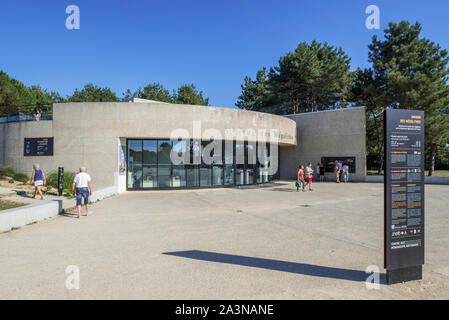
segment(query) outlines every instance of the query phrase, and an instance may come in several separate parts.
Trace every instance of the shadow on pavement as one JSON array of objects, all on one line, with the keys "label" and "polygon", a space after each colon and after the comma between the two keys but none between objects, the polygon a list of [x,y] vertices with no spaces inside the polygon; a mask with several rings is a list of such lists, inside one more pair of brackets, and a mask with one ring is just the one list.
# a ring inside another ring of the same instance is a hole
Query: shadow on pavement
[{"label": "shadow on pavement", "polygon": [[276,188],[272,188],[268,190],[271,191],[275,191],[290,192],[296,192],[296,187],[295,189],[291,188],[287,188],[277,187]]},{"label": "shadow on pavement", "polygon": [[[252,267],[285,272],[300,274],[311,276],[345,280],[360,282],[365,282],[370,274],[365,273],[364,271],[329,267],[307,264],[277,260],[260,258],[210,252],[197,250],[192,250],[188,251],[166,252],[162,254],[199,260],[223,263]],[[386,284],[386,278],[385,274],[380,274],[380,284]]]},{"label": "shadow on pavement", "polygon": [[76,213],[68,212],[64,210],[64,212],[63,210],[60,214],[59,212],[59,215],[62,216],[70,218],[78,218],[78,213]]},{"label": "shadow on pavement", "polygon": [[[13,190],[16,194],[16,195],[26,198],[30,198],[31,200],[32,196],[28,195],[26,190],[17,189],[13,189]],[[38,195],[37,195],[38,197],[40,196]]]}]

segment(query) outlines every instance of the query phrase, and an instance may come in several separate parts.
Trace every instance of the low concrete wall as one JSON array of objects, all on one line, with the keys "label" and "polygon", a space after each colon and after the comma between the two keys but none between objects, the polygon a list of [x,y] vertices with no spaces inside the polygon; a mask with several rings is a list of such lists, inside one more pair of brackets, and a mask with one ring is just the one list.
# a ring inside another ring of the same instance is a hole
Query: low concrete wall
[{"label": "low concrete wall", "polygon": [[[425,184],[430,184],[449,185],[449,177],[441,177],[431,176],[433,177],[426,176],[425,179]],[[380,175],[373,175],[371,176],[366,176],[365,181],[365,182],[378,183],[383,183],[384,181],[384,176]]]},{"label": "low concrete wall", "polygon": [[94,191],[90,199],[93,202],[98,201],[111,196],[118,194],[118,187],[116,186],[112,186],[104,188]]},{"label": "low concrete wall", "polygon": [[62,212],[62,200],[47,200],[34,204],[12,209],[4,210],[0,211],[0,232],[8,231],[14,228],[21,227],[31,223],[43,220],[47,218],[53,217],[57,215]]}]

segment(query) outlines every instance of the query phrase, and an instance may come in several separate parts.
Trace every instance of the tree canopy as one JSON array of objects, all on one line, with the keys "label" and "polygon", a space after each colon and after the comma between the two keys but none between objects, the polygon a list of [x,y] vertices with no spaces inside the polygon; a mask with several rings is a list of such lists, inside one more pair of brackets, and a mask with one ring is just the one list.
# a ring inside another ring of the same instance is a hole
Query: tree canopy
[{"label": "tree canopy", "polygon": [[55,102],[60,102],[64,100],[57,92],[49,92],[45,89],[43,89],[38,85],[33,85],[29,87],[26,86],[20,81],[10,77],[4,72],[0,70],[0,107],[14,106],[16,107],[38,105],[49,105]]},{"label": "tree canopy", "polygon": [[294,52],[290,52],[280,58],[277,66],[272,67],[267,75],[266,67],[256,73],[256,80],[246,77],[242,86],[242,93],[238,98],[236,106],[243,109],[262,111],[280,114],[286,114],[329,109],[345,106],[347,95],[349,91],[352,77],[350,70],[350,59],[341,48],[336,48],[326,43],[321,43],[314,41],[310,44],[303,42],[298,45]]},{"label": "tree canopy", "polygon": [[154,82],[149,84],[142,89],[140,88],[134,92],[128,89],[124,94],[124,98],[122,100],[126,101],[134,97],[164,102],[173,103],[183,104],[202,105],[209,106],[209,98],[205,98],[202,91],[197,90],[194,84],[189,84],[183,85],[175,90],[174,89],[172,95],[162,84]]},{"label": "tree canopy", "polygon": [[425,138],[430,170],[429,175],[432,174],[438,150],[446,148],[449,141],[449,93],[447,64],[449,60],[447,51],[428,39],[420,37],[421,25],[417,22],[413,25],[405,21],[397,23],[390,23],[389,28],[384,31],[385,40],[379,40],[375,35],[369,47],[369,60],[372,64],[371,69],[357,70],[351,95],[354,102],[365,105],[367,109],[367,130],[368,152],[377,154],[381,167],[383,150],[378,143],[373,143],[383,135],[378,126],[379,117],[386,108],[393,108],[419,110],[423,110],[425,114]]},{"label": "tree canopy", "polygon": [[201,105],[208,106],[209,104],[209,98],[203,97],[203,92],[197,90],[194,84],[187,84],[179,87],[173,94],[172,98],[174,103],[185,104],[197,105]]},{"label": "tree canopy", "polygon": [[196,89],[195,84],[189,84],[183,85],[173,91],[173,94],[161,84],[157,82],[151,83],[133,92],[128,88],[123,94],[122,100],[108,87],[101,87],[88,82],[82,89],[75,89],[72,95],[69,95],[64,98],[57,92],[50,92],[46,89],[42,89],[39,84],[28,87],[20,81],[10,77],[6,72],[0,70],[0,107],[15,106],[50,105],[53,103],[68,102],[111,102],[126,101],[134,97],[145,99],[172,103],[202,105],[209,105],[209,98],[204,97],[203,92]]},{"label": "tree canopy", "polygon": [[81,90],[75,89],[74,94],[66,99],[70,102],[116,102],[120,101],[118,97],[108,88],[103,88],[96,86],[92,84],[86,84]]}]

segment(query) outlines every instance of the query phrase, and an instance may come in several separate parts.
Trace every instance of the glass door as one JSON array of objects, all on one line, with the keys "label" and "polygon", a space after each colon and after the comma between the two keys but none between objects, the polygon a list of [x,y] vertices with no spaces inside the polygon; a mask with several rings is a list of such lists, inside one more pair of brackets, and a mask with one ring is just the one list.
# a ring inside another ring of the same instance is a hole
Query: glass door
[{"label": "glass door", "polygon": [[128,170],[127,183],[129,189],[138,189],[142,188],[142,179],[143,175],[142,170],[142,140],[128,140]]}]

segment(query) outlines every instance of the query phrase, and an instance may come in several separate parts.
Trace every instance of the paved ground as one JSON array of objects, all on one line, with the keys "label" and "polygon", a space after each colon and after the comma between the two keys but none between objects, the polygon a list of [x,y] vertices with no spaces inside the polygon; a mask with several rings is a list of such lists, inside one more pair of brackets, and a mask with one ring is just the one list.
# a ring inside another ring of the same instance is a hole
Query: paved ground
[{"label": "paved ground", "polygon": [[[0,298],[75,299],[111,299],[300,299],[304,298],[321,299],[349,298],[362,299],[449,299],[449,186],[427,185],[427,240],[424,280],[391,286],[381,285],[380,290],[368,290],[363,282],[367,276],[364,271],[368,265],[379,265],[383,274],[383,194],[382,184],[344,184],[324,183],[315,185],[315,191],[305,193],[293,191],[293,183],[285,182],[269,188],[251,189],[223,189],[184,191],[129,192],[98,202],[93,207],[94,215],[78,219],[68,216],[62,216],[0,235]],[[65,269],[69,265],[77,265],[80,269],[80,290],[67,290]]]}]

